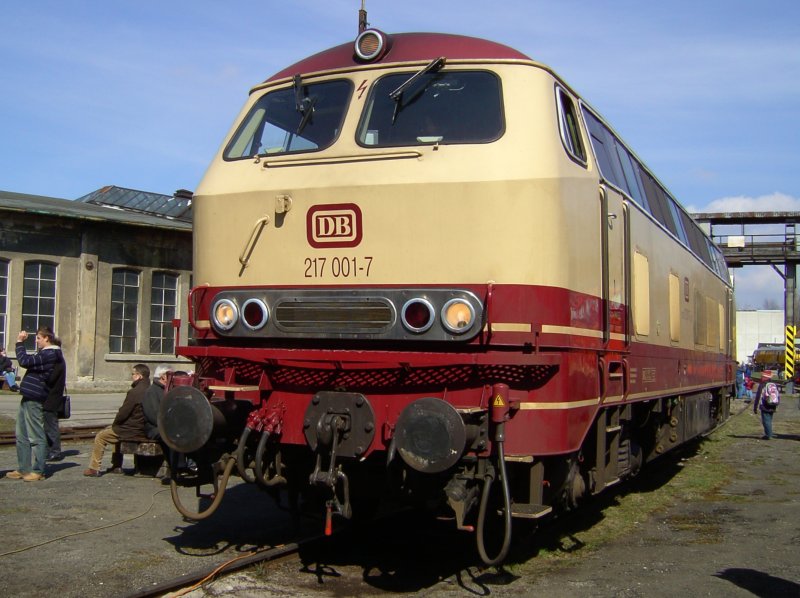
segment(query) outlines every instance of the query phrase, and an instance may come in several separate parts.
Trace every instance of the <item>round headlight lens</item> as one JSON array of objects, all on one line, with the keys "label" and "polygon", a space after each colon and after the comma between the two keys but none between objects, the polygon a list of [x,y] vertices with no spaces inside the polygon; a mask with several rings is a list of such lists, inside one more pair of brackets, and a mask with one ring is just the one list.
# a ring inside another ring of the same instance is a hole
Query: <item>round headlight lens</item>
[{"label": "round headlight lens", "polygon": [[242,307],[242,319],[245,326],[251,330],[257,330],[265,326],[269,318],[269,310],[266,304],[260,299],[253,298],[245,301]]},{"label": "round headlight lens", "polygon": [[216,302],[212,309],[212,318],[216,327],[222,330],[227,331],[231,329],[237,323],[239,316],[237,307],[230,299],[221,299]]},{"label": "round headlight lens", "polygon": [[475,317],[475,311],[472,305],[468,302],[459,298],[448,300],[442,310],[442,322],[446,329],[455,334],[460,334],[466,332],[474,325]]},{"label": "round headlight lens", "polygon": [[354,49],[357,56],[362,60],[369,61],[376,59],[382,54],[385,44],[385,39],[383,33],[377,30],[372,29],[368,29],[359,34],[355,42]]},{"label": "round headlight lens", "polygon": [[407,301],[403,306],[401,313],[401,318],[404,325],[408,330],[417,333],[421,333],[427,331],[432,325],[435,319],[435,312],[430,302],[425,299],[419,298],[414,298]]}]

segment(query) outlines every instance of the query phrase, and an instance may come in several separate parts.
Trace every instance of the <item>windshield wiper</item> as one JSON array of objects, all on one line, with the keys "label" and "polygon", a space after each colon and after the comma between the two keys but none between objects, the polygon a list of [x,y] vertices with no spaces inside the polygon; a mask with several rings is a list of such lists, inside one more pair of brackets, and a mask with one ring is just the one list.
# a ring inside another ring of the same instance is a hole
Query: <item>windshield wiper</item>
[{"label": "windshield wiper", "polygon": [[[394,91],[390,92],[389,96],[395,103],[392,119],[392,125],[395,122],[401,102],[403,92],[409,88],[414,82],[424,75],[430,72],[435,72],[441,69],[445,64],[446,58],[443,56],[432,61],[418,72],[414,74],[398,87]],[[299,75],[296,75],[296,82],[299,77]]]},{"label": "windshield wiper", "polygon": [[301,74],[296,74],[293,79],[293,85],[295,96],[296,111],[300,113],[302,117],[295,134],[299,135],[308,123],[313,115],[316,98],[303,97],[303,88]]}]

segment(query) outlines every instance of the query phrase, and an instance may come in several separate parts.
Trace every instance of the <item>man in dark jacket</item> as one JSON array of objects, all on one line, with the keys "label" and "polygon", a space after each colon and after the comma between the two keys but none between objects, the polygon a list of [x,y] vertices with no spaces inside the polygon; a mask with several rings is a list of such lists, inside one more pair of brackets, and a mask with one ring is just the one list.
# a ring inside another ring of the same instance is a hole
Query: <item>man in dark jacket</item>
[{"label": "man in dark jacket", "polygon": [[[48,447],[47,461],[59,461],[63,459],[61,451],[61,439],[58,412],[62,406],[66,382],[66,364],[61,351],[61,360],[55,364],[48,380],[49,393],[47,399],[43,402],[44,423]],[[60,344],[60,340],[55,338],[56,344]]]},{"label": "man in dark jacket", "polygon": [[111,426],[108,427],[96,434],[89,467],[84,472],[84,476],[93,477],[99,477],[102,458],[105,448],[109,444],[115,444],[115,449],[112,455],[112,464],[108,471],[112,473],[121,473],[122,455],[118,450],[120,441],[128,440],[133,441],[140,441],[147,440],[145,433],[145,420],[142,405],[146,392],[150,385],[150,370],[145,364],[136,364],[132,370],[132,385]]},{"label": "man in dark jacket", "polygon": [[158,428],[158,414],[160,406],[169,378],[173,371],[168,365],[160,365],[155,368],[152,384],[147,390],[143,403],[143,408],[145,419],[145,432],[148,439],[159,441],[161,440]]},{"label": "man in dark jacket", "polygon": [[47,383],[56,363],[63,360],[60,349],[55,342],[55,336],[52,330],[47,327],[40,327],[36,335],[37,352],[31,355],[27,353],[24,343],[28,336],[27,331],[20,331],[15,348],[19,365],[27,370],[20,386],[22,397],[16,423],[16,444],[18,463],[18,469],[7,474],[8,478],[29,481],[39,481],[45,478],[47,443],[44,425],[43,404],[49,392]]}]

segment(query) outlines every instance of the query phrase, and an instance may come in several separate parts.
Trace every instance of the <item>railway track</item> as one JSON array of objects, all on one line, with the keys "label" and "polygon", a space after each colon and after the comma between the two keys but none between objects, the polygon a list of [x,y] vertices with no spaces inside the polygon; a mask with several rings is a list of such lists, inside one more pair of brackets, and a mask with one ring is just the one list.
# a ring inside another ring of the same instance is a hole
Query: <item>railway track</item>
[{"label": "railway track", "polygon": [[322,540],[324,536],[319,535],[307,538],[294,542],[256,551],[228,560],[223,563],[205,568],[164,581],[156,585],[128,594],[123,598],[147,598],[167,595],[181,596],[208,583],[222,575],[226,575],[238,570],[264,562],[273,561],[293,555],[305,547]]},{"label": "railway track", "polygon": [[[96,434],[101,430],[107,426],[104,425],[84,425],[86,426],[61,427],[61,437],[62,441],[71,441],[93,439]],[[14,432],[0,432],[0,446],[12,445],[16,443],[16,437]]]}]

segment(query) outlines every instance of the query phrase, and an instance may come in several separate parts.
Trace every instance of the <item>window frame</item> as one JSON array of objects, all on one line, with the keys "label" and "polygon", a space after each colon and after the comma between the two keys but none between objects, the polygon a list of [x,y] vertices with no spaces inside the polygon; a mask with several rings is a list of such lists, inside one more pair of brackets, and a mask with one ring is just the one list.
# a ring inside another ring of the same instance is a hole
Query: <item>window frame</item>
[{"label": "window frame", "polygon": [[[584,143],[583,134],[581,123],[580,111],[572,97],[563,86],[556,84],[555,91],[558,126],[563,147],[571,159],[585,168],[588,168],[588,153]],[[567,107],[571,109],[574,122],[574,130],[567,121],[568,113]],[[580,152],[576,152],[574,146],[576,141],[579,146]],[[566,107],[564,103],[565,99],[569,103]]]},{"label": "window frame", "polygon": [[449,69],[445,68],[422,76],[441,76],[461,74],[489,75],[496,82],[499,126],[494,136],[471,139],[467,141],[463,140],[451,141],[444,137],[435,141],[420,141],[420,136],[416,136],[416,142],[412,143],[405,139],[397,143],[366,143],[364,140],[372,129],[368,128],[374,111],[375,103],[374,99],[382,82],[391,77],[398,77],[402,81],[403,77],[408,78],[414,75],[417,71],[394,71],[383,74],[372,82],[355,130],[355,143],[360,147],[367,149],[382,149],[402,147],[428,147],[432,145],[479,145],[493,143],[505,136],[506,126],[504,103],[503,82],[501,77],[494,71],[479,68]]},{"label": "window frame", "polygon": [[[139,323],[142,282],[142,271],[128,267],[112,268],[111,279],[111,292],[109,308],[109,321],[108,352],[112,354],[129,354],[138,352],[139,336]],[[133,303],[127,300],[127,289],[136,288],[135,311],[132,318],[127,317],[126,305]],[[114,286],[122,286],[122,300],[114,300]],[[115,318],[114,310],[114,303],[122,304],[122,318]],[[134,333],[133,337],[126,335],[126,322],[131,322]],[[136,286],[128,285],[127,274],[136,276]],[[121,321],[120,334],[115,334],[114,320]],[[114,281],[117,274],[125,274],[122,285]],[[113,339],[120,339],[118,348],[113,345]],[[125,342],[127,338],[132,340],[133,346]]]},{"label": "window frame", "polygon": [[[175,341],[174,334],[164,334],[168,331],[172,331],[172,320],[178,316],[180,281],[180,274],[170,271],[154,271],[151,276],[150,317],[150,331],[149,338],[150,354],[165,355],[174,354],[175,348]],[[174,284],[173,289],[162,286],[156,287],[156,278],[162,275],[165,280],[170,277]],[[174,295],[173,303],[169,304],[164,303],[166,293],[171,291]],[[171,308],[173,312],[173,317],[164,320],[164,313],[167,308]],[[158,320],[154,319],[153,315],[156,307],[160,308],[162,318]],[[157,288],[161,293],[162,303],[155,303],[155,295]],[[161,334],[157,336],[153,334],[155,326],[159,326]],[[157,341],[157,347],[153,343]],[[166,344],[168,350],[164,349]]]},{"label": "window frame", "polygon": [[9,316],[8,312],[9,304],[8,299],[9,279],[11,267],[11,260],[4,258],[0,258],[0,347],[6,347],[8,328],[8,321]]},{"label": "window frame", "polygon": [[[25,330],[30,333],[24,344],[26,351],[31,352],[36,351],[35,332],[40,326],[47,326],[55,331],[57,309],[59,264],[44,260],[25,260],[23,268],[23,283],[21,317],[21,330]],[[52,295],[42,295],[42,282],[52,283]],[[52,309],[47,314],[43,314],[43,302],[52,300]],[[52,278],[43,278],[42,273],[43,267],[52,268]],[[29,277],[29,269],[32,265],[38,267],[37,277]],[[35,281],[36,295],[29,294],[31,281]],[[35,312],[30,311],[30,299],[35,299]]]},{"label": "window frame", "polygon": [[[302,82],[303,89],[313,86],[320,86],[332,83],[346,83],[348,87],[346,95],[338,124],[334,129],[334,133],[328,142],[317,147],[275,152],[258,151],[245,154],[244,147],[252,144],[263,132],[264,127],[269,121],[265,116],[261,116],[258,121],[254,120],[259,109],[266,113],[266,108],[260,104],[271,94],[286,93],[293,94],[295,89],[290,85],[267,89],[256,98],[250,108],[241,120],[222,151],[222,159],[227,162],[235,162],[245,160],[252,160],[257,157],[270,158],[320,152],[334,145],[340,136],[351,105],[355,85],[351,79],[338,77],[330,79]],[[243,141],[238,138],[247,131],[249,127],[255,127],[248,141]],[[244,145],[238,153],[242,154],[232,156],[231,152],[240,142]],[[287,134],[292,133],[286,129]]]}]

